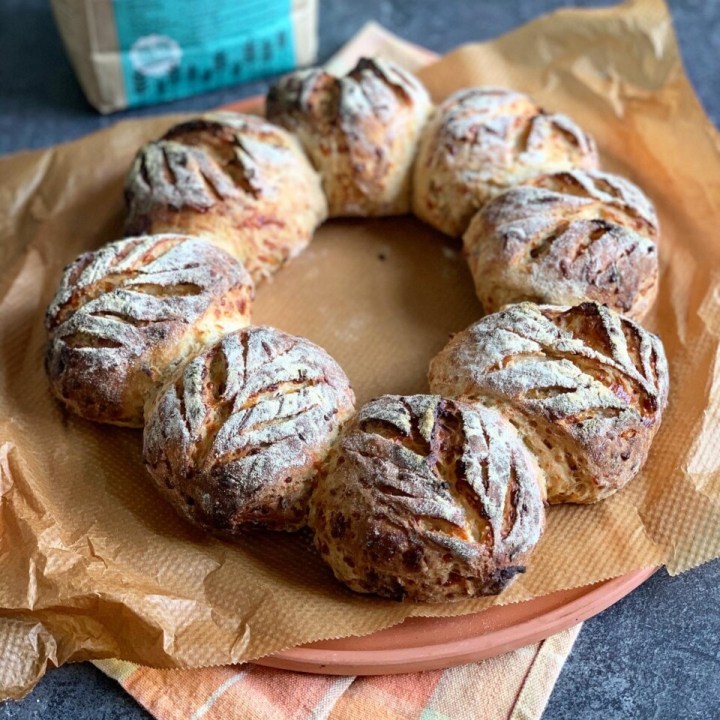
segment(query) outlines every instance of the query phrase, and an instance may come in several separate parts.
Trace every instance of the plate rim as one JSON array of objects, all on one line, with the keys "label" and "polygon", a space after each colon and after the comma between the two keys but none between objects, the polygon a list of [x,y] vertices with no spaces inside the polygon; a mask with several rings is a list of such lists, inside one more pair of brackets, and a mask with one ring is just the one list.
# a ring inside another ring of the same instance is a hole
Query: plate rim
[{"label": "plate rim", "polygon": [[[281,669],[316,674],[355,675],[381,675],[440,669],[485,659],[537,642],[598,614],[619,601],[652,576],[659,568],[654,565],[587,586],[587,592],[537,616],[506,627],[476,634],[464,639],[409,648],[405,647],[386,649],[352,649],[352,636],[326,642],[350,643],[350,648],[319,648],[306,645],[291,648],[251,661],[255,664]],[[433,624],[462,616],[451,618],[410,618]],[[546,595],[519,604],[538,603]],[[361,636],[366,639],[377,633]],[[485,610],[470,615],[481,615]]]}]

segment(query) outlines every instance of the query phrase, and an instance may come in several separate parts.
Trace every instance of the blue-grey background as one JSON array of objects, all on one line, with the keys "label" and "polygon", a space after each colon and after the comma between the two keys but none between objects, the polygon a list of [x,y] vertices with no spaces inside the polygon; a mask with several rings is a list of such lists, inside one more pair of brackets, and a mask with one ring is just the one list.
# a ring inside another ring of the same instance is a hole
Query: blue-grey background
[{"label": "blue-grey background", "polygon": [[[545,718],[583,720],[622,718],[720,719],[720,560],[671,579],[663,570],[621,602],[585,624],[548,705]],[[0,154],[67,141],[126,117],[183,110],[202,110],[265,91],[266,83],[255,83],[222,90],[160,106],[102,117],[87,104],[76,81],[54,25],[47,0],[0,0]],[[549,10],[569,6],[586,7],[613,4],[599,0],[441,0],[320,0],[320,62],[326,59],[371,18],[401,36],[442,53],[464,42],[493,38]],[[137,720],[150,718],[132,699],[88,663],[52,669],[25,700],[0,704],[0,720]],[[669,0],[687,71],[709,115],[720,125],[720,0]],[[682,162],[682,138],[678,138],[678,162]]]}]

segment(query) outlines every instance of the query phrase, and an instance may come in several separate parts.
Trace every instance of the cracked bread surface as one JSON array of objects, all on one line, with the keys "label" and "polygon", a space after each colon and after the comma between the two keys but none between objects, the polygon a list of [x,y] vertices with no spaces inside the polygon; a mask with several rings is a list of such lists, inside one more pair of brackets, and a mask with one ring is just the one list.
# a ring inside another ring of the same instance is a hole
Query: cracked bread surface
[{"label": "cracked bread surface", "polygon": [[49,336],[45,361],[52,392],[72,411],[88,420],[134,427],[143,426],[143,407],[180,364],[207,345],[225,334],[248,324],[254,295],[253,282],[243,266],[219,248],[200,238],[168,234],[127,239],[107,244],[98,250],[84,253],[66,267],[58,289],[46,312],[46,326]]},{"label": "cracked bread surface", "polygon": [[511,187],[540,174],[572,168],[592,169],[597,167],[598,159],[594,140],[566,115],[547,113],[528,96],[522,93],[497,87],[479,87],[457,91],[438,106],[422,131],[413,177],[413,212],[421,219],[452,237],[462,237],[476,211],[491,199]]},{"label": "cracked bread surface", "polygon": [[271,327],[251,326],[228,335],[189,362],[176,377],[169,382],[148,410],[144,436],[144,459],[155,484],[183,516],[207,530],[231,536],[253,529],[296,530],[305,524],[312,478],[342,424],[354,410],[354,395],[344,371],[324,350],[303,338],[292,336]]},{"label": "cracked bread surface", "polygon": [[583,170],[579,168],[573,168],[568,170],[540,175],[522,184],[547,190],[558,194],[574,196],[598,213],[601,219],[618,224],[647,237],[655,242],[659,241],[660,227],[658,215],[653,203],[639,187],[626,178],[618,175],[598,170]]},{"label": "cracked bread surface", "polygon": [[355,591],[420,602],[441,602],[501,592],[525,566],[525,558],[539,540],[544,524],[541,471],[513,428],[496,410],[430,395],[398,396],[386,395],[366,403],[344,429],[321,470],[311,499],[310,524],[315,533],[316,546],[339,580]]},{"label": "cracked bread surface", "polygon": [[318,176],[305,156],[298,142],[291,134],[259,117],[229,112],[218,112],[201,116],[170,128],[161,139],[146,144],[138,152],[125,182],[126,235],[177,232],[204,236],[241,261],[256,282],[273,274],[288,260],[297,255],[309,244],[317,227],[327,217],[327,205]]},{"label": "cracked bread surface", "polygon": [[657,217],[651,203],[638,188],[622,178],[605,173],[577,170],[542,176],[525,185],[514,187],[492,200],[474,216],[463,238],[464,250],[474,281],[477,294],[486,312],[491,313],[508,304],[527,300],[539,303],[573,305],[589,300],[600,302],[632,318],[641,319],[653,303],[658,291],[658,254],[655,242],[659,232]]},{"label": "cracked bread surface", "polygon": [[431,391],[496,407],[516,428],[546,474],[548,503],[593,503],[621,489],[637,474],[645,462],[667,402],[669,384],[668,365],[660,338],[602,305],[588,302],[574,307],[542,306],[527,302],[513,305],[486,317],[456,335],[430,363],[429,376]]},{"label": "cracked bread surface", "polygon": [[378,216],[402,214],[410,211],[411,172],[420,133],[433,104],[421,82],[412,74],[388,60],[361,58],[355,67],[342,77],[336,77],[319,68],[294,72],[280,79],[269,91],[266,106],[267,118],[296,134],[314,166],[321,174],[331,217],[348,216]]}]

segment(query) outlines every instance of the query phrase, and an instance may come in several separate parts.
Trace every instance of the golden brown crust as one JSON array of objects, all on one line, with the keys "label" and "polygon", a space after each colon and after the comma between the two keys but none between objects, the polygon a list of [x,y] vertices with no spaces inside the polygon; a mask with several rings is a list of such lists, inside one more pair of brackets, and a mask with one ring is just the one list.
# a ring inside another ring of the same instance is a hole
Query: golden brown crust
[{"label": "golden brown crust", "polygon": [[429,379],[432,391],[493,405],[516,427],[546,473],[548,502],[594,503],[620,489],[639,472],[647,457],[652,440],[658,429],[667,400],[669,381],[667,364],[661,340],[632,321],[600,305],[588,302],[572,308],[521,303],[486,317],[455,336],[430,364]]},{"label": "golden brown crust", "polygon": [[464,233],[474,213],[489,200],[507,189],[536,175],[576,167],[589,170],[597,167],[597,154],[594,141],[569,118],[560,114],[548,114],[526,95],[501,88],[484,87],[462,90],[452,95],[441,104],[422,132],[414,173],[413,196],[413,212],[420,218],[448,235],[459,237]]},{"label": "golden brown crust", "polygon": [[651,201],[638,186],[621,176],[596,170],[583,170],[579,168],[541,175],[522,183],[559,194],[575,196],[581,200],[584,207],[592,208],[599,218],[622,226],[643,235],[656,242],[659,240],[660,228],[657,212]]},{"label": "golden brown crust", "polygon": [[439,602],[501,592],[524,569],[525,558],[539,540],[544,522],[541,488],[542,474],[512,426],[495,410],[429,395],[379,397],[364,406],[344,430],[327,459],[312,496],[309,523],[315,533],[315,544],[338,578],[353,590],[420,602]]},{"label": "golden brown crust", "polygon": [[325,351],[305,339],[289,335],[270,327],[249,327],[227,336],[193,360],[166,386],[148,411],[144,435],[144,459],[154,482],[181,514],[205,529],[232,536],[251,529],[296,530],[305,524],[308,499],[317,464],[323,460],[341,425],[353,411],[354,396],[344,372]]},{"label": "golden brown crust", "polygon": [[426,90],[413,75],[387,60],[362,58],[346,76],[337,78],[320,69],[298,71],[279,80],[268,92],[266,107],[267,117],[296,134],[313,164],[321,174],[331,216],[373,216],[409,213],[411,170],[419,135],[432,106]]},{"label": "golden brown crust", "polygon": [[476,292],[486,312],[495,312],[506,304],[528,300],[540,303],[571,305],[590,300],[605,304],[614,310],[636,319],[643,317],[656,297],[658,284],[658,252],[653,240],[658,234],[657,218],[651,204],[638,188],[622,178],[599,172],[567,171],[539,177],[528,185],[512,188],[491,201],[475,215],[463,238],[465,253],[475,282]]},{"label": "golden brown crust", "polygon": [[254,291],[251,279],[243,267],[223,251],[202,239],[168,234],[127,239],[108,244],[96,251],[84,253],[66,268],[58,290],[47,311],[46,322],[49,338],[46,355],[46,367],[53,393],[75,413],[93,421],[136,427],[143,426],[143,405],[187,358],[225,333],[248,324]]},{"label": "golden brown crust", "polygon": [[170,129],[160,140],[146,144],[138,153],[125,184],[127,215],[126,234],[178,232],[205,236],[243,262],[256,282],[274,273],[282,264],[302,251],[310,241],[316,228],[327,216],[327,207],[318,176],[309,163],[296,140],[289,133],[257,117],[232,113],[213,113],[180,124]]}]

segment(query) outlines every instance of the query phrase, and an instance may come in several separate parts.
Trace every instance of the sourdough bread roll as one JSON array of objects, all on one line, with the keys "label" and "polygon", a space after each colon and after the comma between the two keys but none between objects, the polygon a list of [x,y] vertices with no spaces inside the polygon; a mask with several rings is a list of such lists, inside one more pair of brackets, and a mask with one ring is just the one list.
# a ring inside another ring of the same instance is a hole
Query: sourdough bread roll
[{"label": "sourdough bread roll", "polygon": [[379,216],[409,213],[411,169],[416,152],[418,137],[432,106],[427,91],[416,77],[388,60],[362,58],[346,76],[338,78],[321,69],[301,70],[281,78],[268,92],[266,108],[268,118],[296,134],[313,164],[321,174],[331,216]]},{"label": "sourdough bread roll", "polygon": [[475,212],[493,197],[513,186],[539,174],[572,168],[593,169],[597,167],[598,159],[594,141],[569,118],[560,114],[548,114],[527,95],[502,88],[482,87],[462,90],[450,96],[438,107],[422,133],[414,170],[413,211],[418,217],[449,236],[461,237]]},{"label": "sourdough bread roll", "polygon": [[657,217],[650,202],[637,187],[619,177],[595,171],[565,171],[557,174],[541,176],[527,185],[514,187],[492,200],[476,214],[464,236],[464,250],[475,284],[477,294],[486,312],[495,312],[504,305],[525,300],[541,303],[573,305],[590,300],[608,305],[611,309],[636,319],[642,318],[654,301],[658,287],[658,255],[655,243],[659,231]]},{"label": "sourdough bread roll", "polygon": [[143,426],[143,406],[176,369],[191,356],[223,335],[248,324],[254,292],[252,281],[243,266],[222,250],[199,238],[166,234],[121,240],[83,254],[66,267],[59,288],[46,313],[46,326],[49,336],[46,354],[46,368],[52,392],[75,414],[98,422],[135,427]]},{"label": "sourdough bread roll", "polygon": [[308,245],[316,228],[327,217],[327,206],[317,173],[313,170],[295,138],[282,129],[254,116],[225,112],[209,114],[174,126],[160,140],[143,145],[137,155],[125,183],[125,198],[127,211],[126,234],[178,232],[205,236],[242,262],[256,282],[269,276]]},{"label": "sourdough bread roll", "polygon": [[540,538],[544,524],[541,471],[512,426],[496,410],[430,395],[401,396],[387,395],[369,402],[346,427],[329,455],[312,495],[309,523],[315,533],[315,544],[339,580],[355,591],[420,602],[439,602],[499,593],[525,568],[526,558]]},{"label": "sourdough bread roll", "polygon": [[599,304],[587,302],[572,308],[521,303],[486,317],[456,335],[430,363],[429,380],[432,391],[494,406],[514,425],[546,474],[548,503],[591,503],[606,497],[625,486],[642,468],[666,407],[669,383],[668,368],[661,340],[628,319]]},{"label": "sourdough bread roll", "polygon": [[253,529],[295,530],[305,525],[312,478],[344,421],[353,412],[354,396],[345,373],[324,350],[305,339],[289,335],[270,327],[254,326],[230,334],[195,358],[164,388],[148,411],[144,435],[144,461],[157,487],[186,519],[207,530],[231,536]]}]

